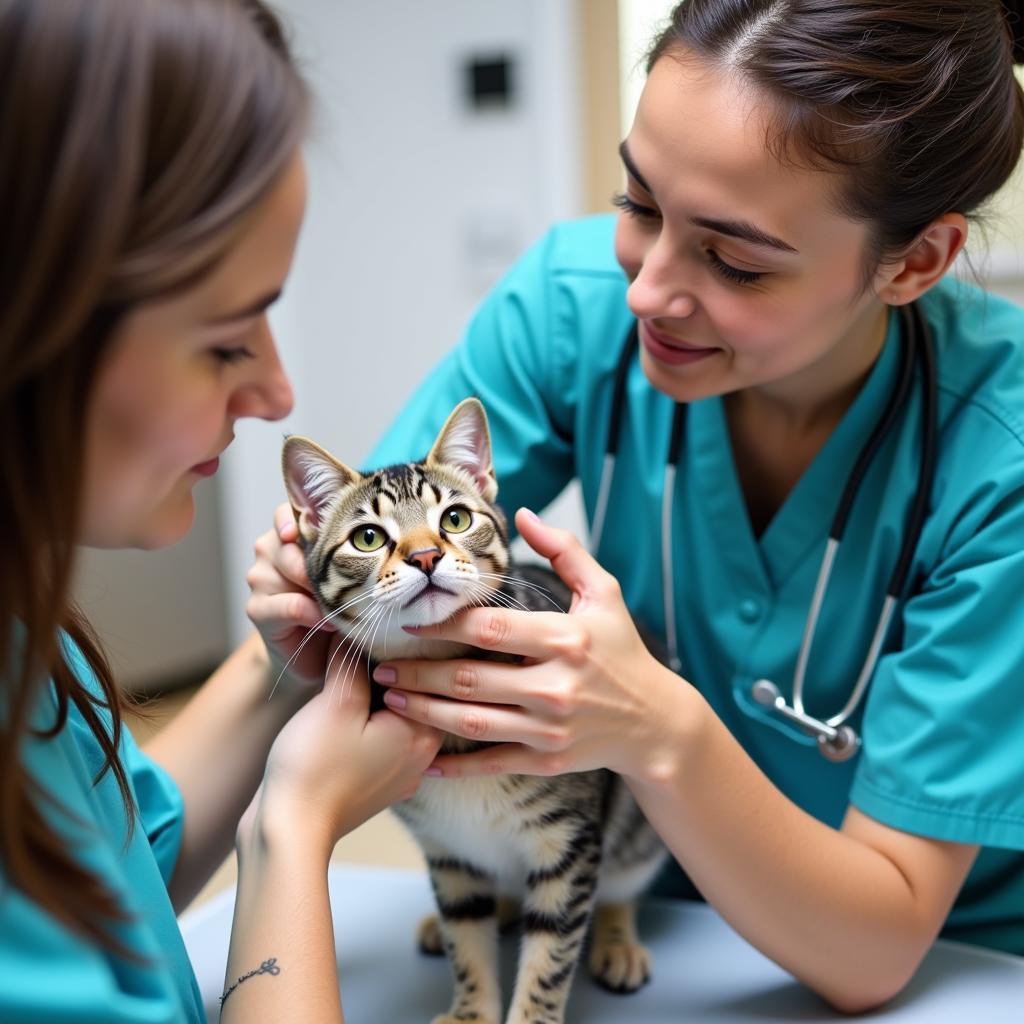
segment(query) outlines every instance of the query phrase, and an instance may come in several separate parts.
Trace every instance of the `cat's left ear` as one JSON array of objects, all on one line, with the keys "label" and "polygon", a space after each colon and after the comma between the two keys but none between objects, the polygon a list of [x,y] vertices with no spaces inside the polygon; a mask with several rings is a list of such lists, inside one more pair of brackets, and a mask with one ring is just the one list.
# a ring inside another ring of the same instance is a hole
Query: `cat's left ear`
[{"label": "cat's left ear", "polygon": [[331,505],[341,490],[359,481],[360,474],[346,466],[313,441],[300,436],[289,436],[285,441],[282,453],[282,467],[286,488],[301,538],[308,545],[316,543]]},{"label": "cat's left ear", "polygon": [[453,411],[439,434],[426,460],[428,464],[432,463],[456,466],[471,476],[484,499],[491,504],[496,499],[498,488],[494,472],[488,422],[483,406],[477,398],[468,398],[460,403]]}]

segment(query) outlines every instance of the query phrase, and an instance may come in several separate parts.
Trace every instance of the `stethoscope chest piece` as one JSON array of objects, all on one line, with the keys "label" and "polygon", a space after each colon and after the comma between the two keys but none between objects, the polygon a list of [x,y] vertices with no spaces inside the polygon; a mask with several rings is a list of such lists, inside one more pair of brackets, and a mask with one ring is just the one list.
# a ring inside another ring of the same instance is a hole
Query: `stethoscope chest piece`
[{"label": "stethoscope chest piece", "polygon": [[831,762],[843,762],[855,756],[861,746],[861,738],[849,724],[831,724],[809,715],[801,708],[795,708],[789,705],[774,682],[762,678],[752,685],[751,694],[755,702],[796,724],[806,735],[815,736],[820,754]]},{"label": "stethoscope chest piece", "polygon": [[836,730],[837,734],[834,738],[830,740],[819,734],[817,740],[820,753],[828,760],[834,762],[843,762],[853,757],[859,750],[861,743],[860,737],[853,728],[848,725],[842,725]]}]

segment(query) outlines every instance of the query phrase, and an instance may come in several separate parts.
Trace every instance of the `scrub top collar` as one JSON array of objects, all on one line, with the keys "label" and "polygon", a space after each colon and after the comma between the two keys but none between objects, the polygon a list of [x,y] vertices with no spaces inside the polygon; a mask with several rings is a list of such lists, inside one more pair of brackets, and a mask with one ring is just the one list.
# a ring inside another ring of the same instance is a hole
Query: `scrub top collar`
[{"label": "scrub top collar", "polygon": [[[691,403],[687,422],[686,457],[693,461],[695,485],[711,522],[719,525],[721,557],[728,562],[729,571],[749,580],[760,590],[776,590],[804,559],[823,545],[839,499],[862,445],[882,415],[899,367],[900,332],[899,319],[890,309],[886,338],[867,380],[820,451],[819,451],[758,539],[752,527],[735,464],[723,399],[719,396]],[[901,417],[914,416],[918,401],[916,385]],[[855,502],[851,515],[856,518],[860,511]]]}]

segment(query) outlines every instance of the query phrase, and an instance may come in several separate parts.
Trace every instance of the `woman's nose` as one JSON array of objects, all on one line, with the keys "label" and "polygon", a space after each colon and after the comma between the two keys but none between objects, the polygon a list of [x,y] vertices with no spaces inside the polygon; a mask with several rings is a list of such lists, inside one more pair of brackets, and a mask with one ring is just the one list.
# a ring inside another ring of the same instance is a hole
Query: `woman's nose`
[{"label": "woman's nose", "polygon": [[697,308],[697,302],[690,285],[690,277],[682,259],[665,242],[661,235],[642,256],[638,269],[627,290],[627,303],[631,311],[640,319],[668,318],[679,319],[691,316]]},{"label": "woman's nose", "polygon": [[294,405],[294,395],[292,386],[281,362],[273,338],[268,333],[268,343],[252,365],[253,373],[247,380],[241,381],[231,397],[228,411],[236,418],[259,418],[272,421],[283,419],[290,413]]}]

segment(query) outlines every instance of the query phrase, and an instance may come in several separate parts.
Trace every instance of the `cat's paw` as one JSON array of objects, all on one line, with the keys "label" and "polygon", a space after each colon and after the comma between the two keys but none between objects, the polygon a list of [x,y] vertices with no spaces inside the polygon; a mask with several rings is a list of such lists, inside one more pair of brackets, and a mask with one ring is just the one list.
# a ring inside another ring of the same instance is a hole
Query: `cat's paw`
[{"label": "cat's paw", "polygon": [[[439,917],[435,914],[431,914],[422,919],[417,929],[417,944],[421,953],[431,956],[445,956],[445,952]],[[440,1017],[433,1023],[436,1024]]]},{"label": "cat's paw", "polygon": [[636,991],[650,980],[651,972],[651,959],[649,951],[640,943],[621,942],[595,942],[591,948],[589,956],[589,967],[592,975],[597,983],[611,992],[625,994]]}]

